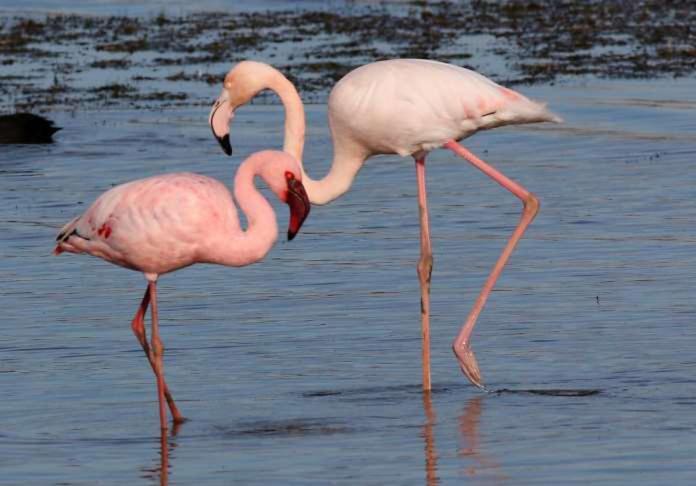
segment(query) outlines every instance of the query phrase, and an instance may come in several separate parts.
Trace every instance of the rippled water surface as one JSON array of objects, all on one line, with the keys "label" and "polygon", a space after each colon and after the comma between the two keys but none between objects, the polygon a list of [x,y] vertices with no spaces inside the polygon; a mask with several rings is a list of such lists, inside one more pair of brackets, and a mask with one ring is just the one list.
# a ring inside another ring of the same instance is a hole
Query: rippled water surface
[{"label": "rippled water surface", "polygon": [[[467,146],[539,195],[543,208],[506,269],[475,330],[473,343],[487,386],[503,392],[485,394],[465,382],[449,346],[519,215],[516,199],[467,164],[441,149],[429,157],[428,171],[435,264],[432,291],[432,350],[434,391],[430,397],[420,393],[419,290],[415,267],[419,252],[415,175],[412,160],[391,156],[372,159],[361,172],[351,192],[328,207],[316,207],[296,241],[278,243],[265,262],[239,269],[200,265],[160,279],[160,309],[168,383],[189,421],[160,443],[153,376],[129,325],[146,285],[143,276],[87,256],[51,255],[56,230],[114,184],[160,172],[193,170],[231,182],[236,165],[251,151],[280,146],[282,110],[279,106],[249,106],[239,112],[232,133],[236,156],[224,157],[209,133],[206,107],[164,111],[84,111],[50,113],[63,128],[54,145],[0,147],[0,305],[2,309],[0,355],[0,484],[442,484],[689,483],[696,478],[694,343],[696,252],[695,218],[696,84],[693,79],[642,81],[588,81],[519,89],[547,102],[566,119],[566,124],[499,129],[472,137]],[[315,177],[326,171],[331,153],[323,105],[310,105],[306,165]],[[526,390],[594,390],[600,393],[583,396],[550,396]],[[288,210],[275,203],[282,226]]]}]

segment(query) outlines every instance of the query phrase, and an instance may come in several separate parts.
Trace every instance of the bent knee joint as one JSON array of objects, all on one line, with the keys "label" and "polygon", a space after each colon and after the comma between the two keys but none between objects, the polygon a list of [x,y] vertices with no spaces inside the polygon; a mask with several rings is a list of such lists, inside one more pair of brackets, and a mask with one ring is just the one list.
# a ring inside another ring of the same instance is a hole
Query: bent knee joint
[{"label": "bent knee joint", "polygon": [[132,325],[131,326],[132,331],[137,339],[138,339],[138,341],[142,342],[146,339],[144,329],[142,325],[133,321]]},{"label": "bent knee joint", "polygon": [[523,202],[524,208],[524,212],[530,214],[532,218],[536,216],[540,208],[540,201],[536,195],[530,192],[526,198]]}]

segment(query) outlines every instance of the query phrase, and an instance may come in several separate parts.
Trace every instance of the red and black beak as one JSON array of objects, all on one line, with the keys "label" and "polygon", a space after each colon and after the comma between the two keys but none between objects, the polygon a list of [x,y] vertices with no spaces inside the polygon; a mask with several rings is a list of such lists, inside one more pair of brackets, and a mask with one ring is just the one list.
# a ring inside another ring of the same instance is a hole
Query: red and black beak
[{"label": "red and black beak", "polygon": [[232,155],[232,149],[229,134],[229,127],[231,120],[234,116],[234,112],[229,103],[229,96],[226,90],[223,90],[221,94],[212,107],[209,117],[209,123],[214,136],[221,146],[224,152],[228,155]]},{"label": "red and black beak", "polygon": [[288,230],[288,240],[292,240],[296,235],[309,214],[311,206],[308,196],[304,187],[300,181],[290,172],[286,172],[286,178],[288,190],[286,202],[290,209],[290,218]]}]

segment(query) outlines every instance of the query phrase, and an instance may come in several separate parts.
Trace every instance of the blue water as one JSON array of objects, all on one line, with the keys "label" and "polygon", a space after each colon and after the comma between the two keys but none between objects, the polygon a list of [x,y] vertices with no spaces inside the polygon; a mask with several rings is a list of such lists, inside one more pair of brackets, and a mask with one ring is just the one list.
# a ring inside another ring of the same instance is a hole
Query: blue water
[{"label": "blue water", "polygon": [[[449,346],[520,214],[519,201],[466,163],[440,149],[427,158],[435,264],[432,285],[432,333],[433,394],[420,392],[420,302],[415,266],[418,259],[418,214],[413,161],[390,155],[369,160],[349,193],[327,207],[315,207],[296,240],[280,241],[263,262],[242,269],[198,265],[164,277],[158,283],[167,380],[187,422],[160,440],[153,375],[129,326],[146,286],[142,275],[82,255],[51,256],[56,230],[114,184],[163,172],[193,170],[231,183],[238,162],[253,151],[281,146],[283,109],[275,105],[252,105],[239,110],[231,133],[236,155],[225,158],[207,127],[208,106],[155,109],[61,107],[47,114],[63,127],[51,146],[0,146],[0,391],[0,485],[245,484],[693,484],[696,479],[695,283],[696,149],[696,78],[604,81],[588,78],[518,89],[548,103],[567,123],[505,128],[478,134],[464,144],[539,196],[542,208],[505,270],[474,332],[473,343],[486,386],[501,393],[477,391],[461,374]],[[315,178],[325,174],[332,154],[324,103],[308,105],[307,169]],[[65,8],[89,14],[109,13],[156,14],[163,3],[71,1]],[[593,391],[589,396],[546,396],[529,390]],[[217,98],[219,86],[197,87],[197,100]],[[281,227],[287,223],[287,208],[273,200]],[[49,9],[51,1],[26,2],[25,8]],[[214,9],[214,0],[198,5]]]},{"label": "blue water", "polygon": [[[160,307],[168,381],[188,421],[168,439],[167,477],[162,477],[155,389],[152,374],[128,325],[146,285],[142,276],[89,257],[50,254],[56,229],[115,183],[166,171],[195,170],[229,182],[243,154],[280,144],[282,109],[277,106],[249,106],[239,112],[232,134],[237,156],[225,158],[210,135],[205,110],[52,112],[62,127],[53,146],[4,146],[0,152],[0,225],[2,333],[0,384],[0,484],[145,484],[166,479],[171,484],[458,484],[465,480],[483,483],[690,483],[696,476],[694,427],[694,248],[693,161],[696,154],[694,80],[590,81],[525,89],[526,93],[550,102],[566,124],[500,129],[474,136],[467,146],[541,196],[542,210],[504,273],[475,330],[473,343],[486,384],[492,389],[601,390],[600,394],[582,397],[541,396],[525,393],[486,394],[466,384],[448,347],[518,216],[520,206],[512,196],[446,151],[434,151],[428,163],[435,259],[432,306],[434,392],[429,399],[420,393],[419,294],[415,266],[418,256],[418,227],[414,168],[409,160],[391,156],[370,160],[347,195],[328,207],[315,208],[296,241],[279,243],[264,262],[240,269],[197,265],[160,279]],[[328,164],[330,149],[323,104],[308,106],[307,165],[311,174],[320,175]],[[288,211],[276,204],[282,226]]]}]

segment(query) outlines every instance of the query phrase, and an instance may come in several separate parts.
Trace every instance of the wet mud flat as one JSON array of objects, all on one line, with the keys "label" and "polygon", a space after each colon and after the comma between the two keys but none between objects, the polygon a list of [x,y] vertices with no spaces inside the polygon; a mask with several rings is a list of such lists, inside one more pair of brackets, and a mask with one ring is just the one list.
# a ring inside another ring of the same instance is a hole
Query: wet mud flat
[{"label": "wet mud flat", "polygon": [[375,60],[397,57],[425,57],[473,68],[505,84],[549,83],[580,75],[627,78],[692,75],[696,67],[696,11],[691,0],[601,1],[565,2],[546,0],[475,1],[467,2],[428,2],[364,4],[346,3],[342,8],[318,9],[310,7],[281,11],[192,13],[178,16],[167,13],[142,17],[40,14],[8,15],[0,20],[0,94],[2,111],[92,108],[113,105],[137,108],[207,105],[229,67],[242,59],[253,58],[272,63],[293,79],[306,101],[323,101],[331,86],[352,68]]}]

